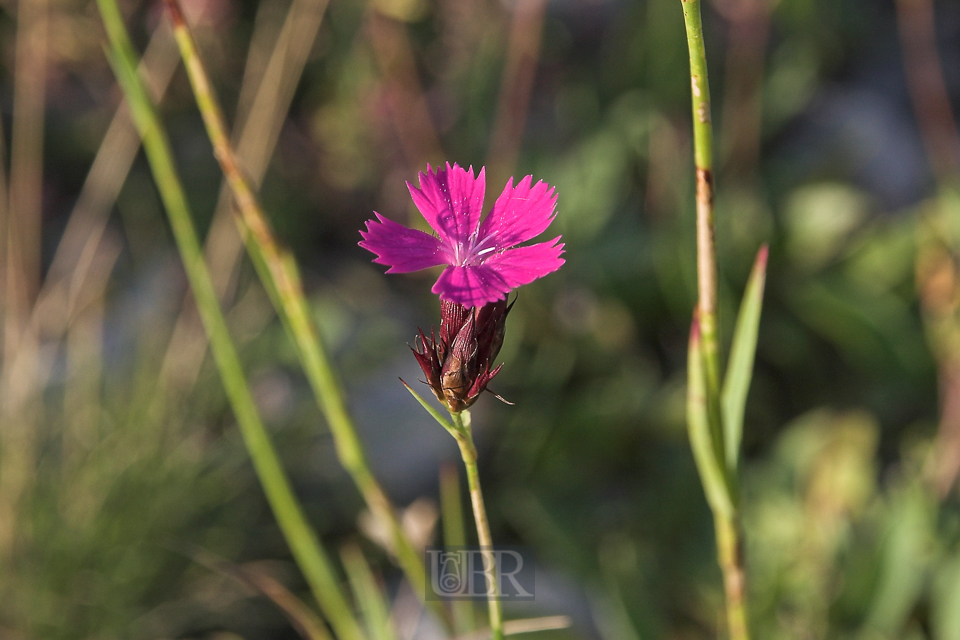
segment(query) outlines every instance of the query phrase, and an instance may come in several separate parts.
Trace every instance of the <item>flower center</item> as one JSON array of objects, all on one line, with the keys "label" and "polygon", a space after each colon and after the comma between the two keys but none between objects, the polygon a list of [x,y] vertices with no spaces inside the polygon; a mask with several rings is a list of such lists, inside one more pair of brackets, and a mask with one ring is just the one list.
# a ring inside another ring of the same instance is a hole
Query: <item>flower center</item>
[{"label": "flower center", "polygon": [[457,243],[455,246],[455,261],[458,266],[475,266],[483,263],[489,255],[495,252],[497,248],[496,246],[485,246],[491,244],[491,236],[488,236],[478,241],[476,232],[464,243]]}]

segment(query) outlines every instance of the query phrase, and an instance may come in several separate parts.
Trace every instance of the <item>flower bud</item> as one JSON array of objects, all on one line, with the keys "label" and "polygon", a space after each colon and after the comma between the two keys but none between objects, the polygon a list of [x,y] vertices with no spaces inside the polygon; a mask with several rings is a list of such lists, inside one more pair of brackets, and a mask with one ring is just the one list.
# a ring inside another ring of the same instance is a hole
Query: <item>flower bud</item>
[{"label": "flower bud", "polygon": [[420,330],[415,347],[411,348],[426,378],[426,382],[432,389],[438,399],[452,412],[459,412],[471,406],[499,371],[501,367],[491,368],[492,362],[501,350],[505,332],[505,321],[511,307],[503,300],[488,304],[478,309],[465,307],[457,303],[441,300],[441,320],[439,338],[432,331],[429,338]]}]

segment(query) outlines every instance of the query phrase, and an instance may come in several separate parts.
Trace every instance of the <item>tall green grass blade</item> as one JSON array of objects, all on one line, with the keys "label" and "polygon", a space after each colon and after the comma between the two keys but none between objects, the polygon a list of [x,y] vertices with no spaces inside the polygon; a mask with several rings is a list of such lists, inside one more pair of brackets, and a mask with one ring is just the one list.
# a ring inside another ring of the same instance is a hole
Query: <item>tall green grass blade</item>
[{"label": "tall green grass blade", "polygon": [[443,538],[445,546],[451,547],[466,546],[466,528],[462,504],[460,480],[455,466],[446,462],[441,468],[440,479],[440,491],[441,513],[443,532]]},{"label": "tall green grass blade", "polygon": [[97,0],[110,42],[108,57],[128,102],[173,231],[174,235],[222,381],[259,479],[279,525],[319,604],[341,640],[364,640],[365,636],[351,612],[330,562],[306,519],[260,418],[208,272],[186,198],[173,161],[169,144],[155,109],[137,73],[137,59],[115,0]]},{"label": "tall green grass blade", "polygon": [[688,433],[694,457],[708,503],[714,512],[730,519],[733,513],[733,503],[725,469],[723,465],[723,454],[711,432],[704,367],[701,349],[702,347],[699,323],[695,318],[691,328],[688,357],[687,418]]},{"label": "tall green grass blade", "polygon": [[923,597],[928,585],[934,547],[932,543],[936,525],[936,503],[933,495],[919,483],[913,482],[908,486],[900,488],[898,494],[892,497],[889,514],[888,529],[884,540],[879,573],[872,602],[862,628],[860,638],[887,638],[904,637],[904,629]]},{"label": "tall green grass blade", "polygon": [[[292,255],[278,244],[253,187],[241,170],[226,127],[222,111],[188,25],[176,0],[165,0],[173,24],[174,32],[205,127],[237,206],[237,224],[260,279],[266,289],[283,324],[293,342],[311,388],[333,436],[338,459],[351,476],[374,515],[385,523],[391,534],[391,549],[414,589],[421,597],[425,597],[426,583],[423,561],[402,529],[393,506],[369,467],[363,448],[346,407],[345,397],[337,376],[321,341],[305,296],[296,262]],[[446,613],[440,603],[428,602],[442,621],[447,622]]]},{"label": "tall green grass blade", "polygon": [[725,455],[728,472],[734,474],[737,468],[742,437],[744,412],[752,377],[764,291],[768,253],[768,246],[762,246],[758,253],[742,301],[737,320],[721,396],[721,405]]},{"label": "tall green grass blade", "polygon": [[[697,277],[698,285],[697,314],[691,334],[688,398],[688,423],[692,445],[708,500],[713,508],[718,534],[718,560],[724,575],[727,611],[727,629],[730,640],[750,640],[746,622],[742,554],[728,554],[727,550],[740,548],[738,523],[734,521],[738,475],[727,471],[721,395],[718,302],[718,272],[714,199],[713,131],[706,51],[700,0],[681,0],[689,59],[696,182]],[[721,539],[721,533],[730,534],[728,540]]]},{"label": "tall green grass blade", "polygon": [[359,546],[354,543],[348,543],[341,547],[340,556],[347,573],[356,600],[359,604],[371,640],[396,640],[396,636],[390,620],[389,607],[384,594]]},{"label": "tall green grass blade", "polygon": [[[444,544],[448,549],[466,546],[466,525],[463,511],[461,489],[459,477],[456,467],[451,464],[446,464],[441,468],[440,481],[440,492],[441,512]],[[454,629],[457,636],[462,636],[475,630],[473,604],[465,600],[452,600],[451,605],[453,616]]]},{"label": "tall green grass blade", "polygon": [[955,553],[952,557],[945,558],[937,564],[933,586],[931,609],[931,621],[934,632],[933,640],[948,640],[954,638],[960,638],[960,554]]}]

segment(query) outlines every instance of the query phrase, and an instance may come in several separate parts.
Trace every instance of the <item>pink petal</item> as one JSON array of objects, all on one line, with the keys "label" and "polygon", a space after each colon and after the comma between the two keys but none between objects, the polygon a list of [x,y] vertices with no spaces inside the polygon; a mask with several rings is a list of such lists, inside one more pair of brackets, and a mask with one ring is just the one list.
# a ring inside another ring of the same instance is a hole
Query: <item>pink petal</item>
[{"label": "pink petal", "polygon": [[447,163],[445,170],[439,169],[434,172],[429,167],[426,173],[420,172],[420,189],[407,182],[407,185],[415,204],[429,224],[445,242],[453,245],[464,244],[477,229],[481,215],[485,189],[485,170],[481,169],[479,174],[475,179],[472,167],[467,171],[458,166]]},{"label": "pink petal", "polygon": [[443,271],[432,289],[433,293],[437,294],[443,299],[461,304],[466,307],[480,307],[490,302],[494,302],[504,298],[511,288],[497,272],[485,265],[475,265],[471,266],[449,266]]},{"label": "pink petal", "polygon": [[511,177],[490,214],[484,219],[479,232],[480,244],[484,247],[508,248],[537,236],[547,228],[555,217],[556,196],[555,190],[542,180],[531,188],[532,176],[525,176],[515,188]]},{"label": "pink petal", "polygon": [[563,252],[564,244],[558,243],[560,236],[550,241],[512,249],[493,255],[484,262],[482,266],[488,267],[500,276],[510,290],[531,282],[536,279],[558,270],[566,261],[559,257]]},{"label": "pink petal", "polygon": [[377,220],[368,220],[366,224],[367,230],[360,232],[363,239],[358,245],[378,255],[374,263],[389,265],[388,273],[402,273],[420,270],[449,262],[448,256],[442,249],[441,241],[437,238],[421,231],[409,228],[375,213]]}]

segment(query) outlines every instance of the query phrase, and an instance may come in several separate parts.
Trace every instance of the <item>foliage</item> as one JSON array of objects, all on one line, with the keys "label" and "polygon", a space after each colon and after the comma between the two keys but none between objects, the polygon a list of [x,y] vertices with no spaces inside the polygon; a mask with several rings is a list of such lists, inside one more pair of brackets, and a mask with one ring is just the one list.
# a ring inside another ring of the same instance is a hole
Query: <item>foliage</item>
[{"label": "foliage", "polygon": [[[540,570],[536,606],[505,609],[506,619],[565,613],[575,626],[542,637],[716,638],[722,595],[710,519],[684,429],[687,330],[696,295],[689,73],[679,0],[576,3],[390,0],[206,2],[187,8],[247,174],[280,241],[294,253],[319,333],[339,374],[372,471],[425,540],[433,540],[439,461],[456,461],[457,450],[396,380],[416,380],[418,369],[405,344],[439,313],[427,291],[436,274],[388,279],[356,243],[370,211],[417,225],[404,184],[431,161],[489,166],[491,185],[530,173],[556,187],[567,265],[551,277],[525,287],[511,312],[494,390],[517,406],[482,397],[471,410],[493,540],[532,546]],[[715,1],[703,5],[714,102],[721,345],[729,345],[756,249],[771,244],[755,368],[744,415],[741,495],[754,632],[758,638],[958,638],[960,634],[960,522],[951,453],[959,446],[951,428],[960,381],[958,197],[950,180],[928,169],[897,42],[897,15],[866,0],[782,0],[777,3]],[[0,379],[0,636],[18,638],[291,637],[293,625],[273,600],[200,561],[197,548],[284,586],[307,602],[310,595],[259,488],[201,330],[154,183],[127,116],[107,135],[120,95],[103,52],[103,26],[87,3],[20,2],[0,5],[0,58],[3,365]],[[351,478],[342,468],[298,356],[232,226],[227,198],[216,197],[221,174],[159,6],[132,2],[121,7],[153,86],[221,303],[261,415],[310,522],[337,562],[345,593],[378,594],[355,611],[372,635],[383,634],[384,606],[401,622],[412,600]],[[950,3],[934,3],[942,53],[953,39]],[[47,38],[27,38],[38,23]]]}]

